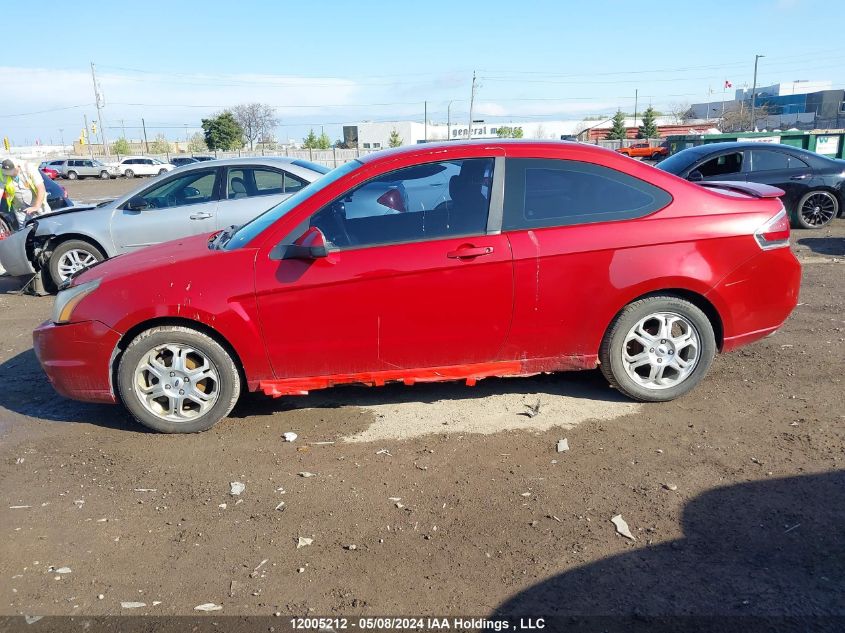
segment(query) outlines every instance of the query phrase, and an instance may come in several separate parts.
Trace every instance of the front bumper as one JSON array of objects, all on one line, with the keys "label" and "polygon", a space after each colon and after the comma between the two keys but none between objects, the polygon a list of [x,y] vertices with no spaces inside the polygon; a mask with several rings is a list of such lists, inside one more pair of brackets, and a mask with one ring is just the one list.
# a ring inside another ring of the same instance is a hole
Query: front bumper
[{"label": "front bumper", "polygon": [[31,225],[13,233],[8,237],[0,241],[0,265],[10,276],[17,276],[32,275],[36,272],[29,259],[27,253],[27,239],[35,227]]},{"label": "front bumper", "polygon": [[51,384],[59,394],[72,399],[84,401],[113,403],[117,401],[111,382],[111,361],[121,335],[102,323],[95,321],[58,325],[48,321],[39,326],[33,333],[34,351]]}]

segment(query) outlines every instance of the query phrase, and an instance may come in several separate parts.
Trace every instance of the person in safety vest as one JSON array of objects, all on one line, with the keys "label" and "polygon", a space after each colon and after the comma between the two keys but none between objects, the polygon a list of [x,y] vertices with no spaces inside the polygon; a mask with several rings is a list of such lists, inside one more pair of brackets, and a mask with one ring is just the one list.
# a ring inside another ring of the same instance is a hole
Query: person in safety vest
[{"label": "person in safety vest", "polygon": [[24,225],[27,220],[50,211],[47,199],[46,190],[42,176],[37,168],[29,163],[12,158],[2,159],[2,173],[3,195],[10,210],[14,213],[20,227]]}]

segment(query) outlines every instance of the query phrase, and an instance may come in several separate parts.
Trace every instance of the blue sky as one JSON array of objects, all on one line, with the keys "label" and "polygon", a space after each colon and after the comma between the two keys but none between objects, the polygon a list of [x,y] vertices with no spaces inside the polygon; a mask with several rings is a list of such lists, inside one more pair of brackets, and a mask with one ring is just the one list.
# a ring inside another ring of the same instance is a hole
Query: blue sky
[{"label": "blue sky", "polygon": [[[196,1],[92,2],[74,0],[72,11],[39,12],[44,19],[33,42],[47,43],[39,49],[16,35],[5,45],[0,80],[4,93],[0,108],[0,133],[17,144],[58,142],[61,129],[67,142],[79,135],[84,113],[96,119],[89,63],[95,61],[106,102],[104,113],[109,137],[140,137],[140,118],[145,118],[149,136],[164,132],[171,140],[198,131],[200,118],[240,102],[261,101],[277,107],[280,139],[301,138],[311,125],[338,139],[342,123],[368,120],[423,119],[423,101],[428,101],[429,119],[444,121],[449,100],[453,120],[465,120],[473,69],[479,76],[476,115],[489,121],[567,119],[633,109],[634,90],[640,91],[639,107],[652,103],[663,110],[674,104],[706,101],[709,88],[719,100],[726,78],[736,87],[752,83],[754,54],[761,53],[758,85],[798,79],[833,80],[835,88],[845,86],[845,44],[841,36],[845,3],[828,0],[712,0],[708,3],[600,1],[470,1],[386,2],[362,0],[347,2]],[[31,6],[4,2],[2,23],[24,25],[32,20]]]}]

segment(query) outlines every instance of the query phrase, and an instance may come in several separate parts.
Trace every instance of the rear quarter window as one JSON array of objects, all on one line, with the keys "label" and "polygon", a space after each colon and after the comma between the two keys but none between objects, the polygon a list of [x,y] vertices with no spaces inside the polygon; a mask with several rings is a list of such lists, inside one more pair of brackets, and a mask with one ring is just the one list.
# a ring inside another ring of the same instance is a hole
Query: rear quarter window
[{"label": "rear quarter window", "polygon": [[508,159],[506,169],[503,230],[512,230],[561,226],[631,219],[646,216],[666,206],[672,197],[665,191],[651,184],[616,170],[586,162],[549,159]]}]

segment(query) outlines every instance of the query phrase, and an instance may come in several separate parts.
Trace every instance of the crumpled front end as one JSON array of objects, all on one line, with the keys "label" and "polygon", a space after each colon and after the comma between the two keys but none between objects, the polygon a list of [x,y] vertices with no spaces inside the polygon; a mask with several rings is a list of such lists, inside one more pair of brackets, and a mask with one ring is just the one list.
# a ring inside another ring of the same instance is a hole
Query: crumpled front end
[{"label": "crumpled front end", "polygon": [[9,275],[16,276],[34,275],[36,272],[30,260],[29,249],[29,240],[37,225],[31,224],[0,241],[0,265]]}]

